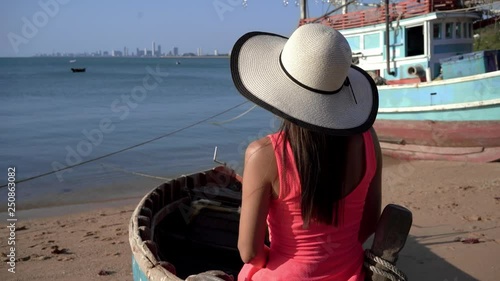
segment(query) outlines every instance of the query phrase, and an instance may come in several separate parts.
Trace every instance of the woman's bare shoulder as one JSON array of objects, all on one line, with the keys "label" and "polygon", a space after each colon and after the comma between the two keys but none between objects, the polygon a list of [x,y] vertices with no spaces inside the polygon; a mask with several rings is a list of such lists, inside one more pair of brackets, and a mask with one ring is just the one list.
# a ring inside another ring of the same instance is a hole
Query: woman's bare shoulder
[{"label": "woman's bare shoulder", "polygon": [[272,156],[274,155],[270,153],[273,152],[273,146],[271,141],[269,137],[265,137],[261,138],[250,143],[247,148],[246,150],[245,157],[247,160],[251,158],[260,158],[258,159],[266,158],[266,156]]},{"label": "woman's bare shoulder", "polygon": [[276,167],[276,162],[275,158],[274,149],[271,140],[267,137],[265,137],[254,141],[248,145],[245,155],[245,167],[254,167],[250,169],[255,172],[262,177],[265,178],[265,181],[273,182],[275,180],[277,172]]}]

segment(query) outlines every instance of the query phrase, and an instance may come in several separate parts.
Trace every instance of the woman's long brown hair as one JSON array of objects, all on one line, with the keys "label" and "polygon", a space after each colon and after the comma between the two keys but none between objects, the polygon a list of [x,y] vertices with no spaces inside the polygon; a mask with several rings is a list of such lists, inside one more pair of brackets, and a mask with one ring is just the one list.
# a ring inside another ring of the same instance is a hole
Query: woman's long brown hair
[{"label": "woman's long brown hair", "polygon": [[334,136],[312,131],[296,125],[284,119],[281,129],[283,140],[290,143],[294,156],[301,185],[301,212],[304,223],[304,227],[308,227],[311,221],[337,226],[341,224],[342,210],[342,198],[345,184],[348,137]]}]

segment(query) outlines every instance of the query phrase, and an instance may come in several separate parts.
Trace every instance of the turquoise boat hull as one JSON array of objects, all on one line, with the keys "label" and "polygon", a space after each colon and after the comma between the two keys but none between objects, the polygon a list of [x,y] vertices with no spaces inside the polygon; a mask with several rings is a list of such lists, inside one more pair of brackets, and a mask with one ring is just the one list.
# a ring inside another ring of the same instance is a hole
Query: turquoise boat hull
[{"label": "turquoise boat hull", "polygon": [[379,86],[379,112],[374,126],[379,136],[384,154],[403,159],[444,160],[474,162],[491,162],[500,160],[500,71],[496,71],[462,78],[456,78],[416,84]]},{"label": "turquoise boat hull", "polygon": [[377,119],[384,120],[409,120],[458,121],[496,121],[500,120],[500,71],[460,78],[406,85],[401,85],[379,86],[379,110]]}]

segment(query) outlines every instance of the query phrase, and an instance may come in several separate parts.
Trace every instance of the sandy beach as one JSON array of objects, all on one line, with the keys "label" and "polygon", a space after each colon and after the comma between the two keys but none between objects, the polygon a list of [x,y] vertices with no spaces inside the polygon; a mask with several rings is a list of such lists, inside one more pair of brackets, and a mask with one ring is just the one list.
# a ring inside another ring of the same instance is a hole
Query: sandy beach
[{"label": "sandy beach", "polygon": [[[399,204],[411,210],[413,214],[413,223],[408,240],[396,265],[407,274],[410,280],[437,280],[441,281],[500,280],[500,163],[471,163],[428,161],[401,161],[384,157],[383,188],[383,206],[390,203]],[[0,268],[0,280],[132,280],[131,253],[128,238],[128,224],[133,210],[141,198],[137,197],[123,201],[22,211],[23,218],[16,222],[15,274],[10,272],[8,238],[10,234],[6,220],[6,214],[2,213],[0,248],[3,262]]]}]

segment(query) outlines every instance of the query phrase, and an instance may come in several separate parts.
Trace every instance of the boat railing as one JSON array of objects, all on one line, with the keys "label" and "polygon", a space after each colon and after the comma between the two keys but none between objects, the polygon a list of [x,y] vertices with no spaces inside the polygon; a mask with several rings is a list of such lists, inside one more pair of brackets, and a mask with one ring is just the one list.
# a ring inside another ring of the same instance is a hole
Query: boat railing
[{"label": "boat railing", "polygon": [[[384,23],[386,15],[385,7],[383,5],[378,7],[358,11],[350,12],[343,14],[336,14],[320,18],[308,18],[300,21],[300,25],[317,21],[321,23],[332,27],[339,30],[354,28]],[[409,0],[390,4],[389,15],[390,20],[404,19],[426,14],[430,12],[437,11],[451,10],[459,8],[460,4],[459,0]]]}]

